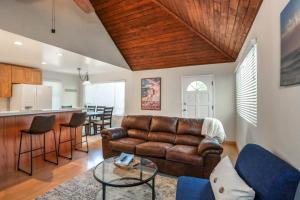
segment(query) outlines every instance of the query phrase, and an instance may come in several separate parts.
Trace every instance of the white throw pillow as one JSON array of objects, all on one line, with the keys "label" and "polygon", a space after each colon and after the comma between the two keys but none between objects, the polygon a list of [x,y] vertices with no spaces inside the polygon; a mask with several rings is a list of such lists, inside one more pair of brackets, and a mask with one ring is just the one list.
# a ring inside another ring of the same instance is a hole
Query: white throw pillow
[{"label": "white throw pillow", "polygon": [[250,187],[241,179],[236,171],[233,166],[228,156],[224,157],[215,168],[210,176],[210,181],[214,195],[216,200],[253,200],[255,197],[255,191]]}]

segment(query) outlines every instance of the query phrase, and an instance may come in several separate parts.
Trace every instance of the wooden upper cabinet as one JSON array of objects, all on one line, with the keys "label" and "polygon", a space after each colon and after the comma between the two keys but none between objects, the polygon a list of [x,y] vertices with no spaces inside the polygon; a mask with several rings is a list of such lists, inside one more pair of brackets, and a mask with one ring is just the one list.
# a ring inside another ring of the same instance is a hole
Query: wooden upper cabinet
[{"label": "wooden upper cabinet", "polygon": [[33,69],[35,70],[32,70],[32,84],[41,85],[42,83],[42,71],[37,69]]},{"label": "wooden upper cabinet", "polygon": [[41,70],[29,68],[16,66],[12,66],[12,83],[29,84],[35,84],[39,85],[42,84],[42,74]]},{"label": "wooden upper cabinet", "polygon": [[5,64],[1,64],[0,62],[0,97],[11,97],[12,93],[11,88],[12,88],[12,84],[11,80],[12,70],[11,65]]}]

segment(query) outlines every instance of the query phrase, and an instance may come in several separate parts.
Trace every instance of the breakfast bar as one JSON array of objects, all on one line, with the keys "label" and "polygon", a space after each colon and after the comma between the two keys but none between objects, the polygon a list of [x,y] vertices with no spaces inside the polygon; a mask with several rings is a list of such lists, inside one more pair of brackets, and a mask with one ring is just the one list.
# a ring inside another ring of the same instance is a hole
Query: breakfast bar
[{"label": "breakfast bar", "polygon": [[[34,116],[46,116],[55,115],[55,123],[54,128],[56,136],[56,144],[58,145],[59,134],[60,128],[60,124],[69,122],[71,117],[73,113],[77,112],[81,112],[81,109],[63,109],[61,110],[46,110],[32,111],[16,112],[12,111],[4,112],[0,112],[0,173],[0,177],[5,174],[11,172],[16,171],[17,167],[18,154],[19,148],[20,134],[20,130],[29,129]],[[46,137],[47,143],[45,146],[46,152],[54,150],[53,134],[47,132]],[[33,149],[43,146],[43,137],[39,135],[33,136]],[[66,129],[62,129],[62,140],[70,138],[69,129],[64,128]],[[29,137],[25,136],[22,151],[25,151],[29,149]],[[61,152],[64,153],[70,152],[70,145],[61,145]],[[27,164],[29,159],[29,155],[24,155],[22,159],[22,163],[25,163],[25,168]],[[43,150],[39,150],[34,153],[34,157],[40,155]],[[78,142],[82,140],[81,135],[77,133],[76,139]],[[83,129],[79,128],[78,132]],[[71,132],[74,134],[74,131]]]}]

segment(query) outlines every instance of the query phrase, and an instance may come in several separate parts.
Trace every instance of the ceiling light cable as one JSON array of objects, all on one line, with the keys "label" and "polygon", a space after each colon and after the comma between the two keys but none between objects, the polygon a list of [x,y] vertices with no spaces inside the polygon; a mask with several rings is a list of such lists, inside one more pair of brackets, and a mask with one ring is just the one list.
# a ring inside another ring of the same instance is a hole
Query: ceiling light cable
[{"label": "ceiling light cable", "polygon": [[55,0],[52,0],[52,27],[51,31],[54,35],[56,31],[55,26]]}]

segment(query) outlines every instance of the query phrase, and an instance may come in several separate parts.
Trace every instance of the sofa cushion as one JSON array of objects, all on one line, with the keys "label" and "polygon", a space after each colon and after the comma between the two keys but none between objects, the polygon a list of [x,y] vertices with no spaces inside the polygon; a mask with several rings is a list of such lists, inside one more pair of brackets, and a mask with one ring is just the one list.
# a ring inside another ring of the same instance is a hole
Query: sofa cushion
[{"label": "sofa cushion", "polygon": [[136,154],[138,155],[145,156],[149,156],[163,158],[167,155],[166,154],[167,149],[171,148],[173,145],[169,143],[157,142],[146,142],[141,144],[140,144],[136,146]]},{"label": "sofa cushion", "polygon": [[176,200],[215,200],[214,194],[213,194],[212,190],[211,185],[208,179],[204,179],[191,177],[181,176],[178,180],[177,185],[176,196]]},{"label": "sofa cushion", "polygon": [[148,140],[152,141],[161,142],[171,143],[174,144],[175,140],[175,134],[166,132],[150,132],[148,135]]},{"label": "sofa cushion", "polygon": [[134,153],[135,153],[136,144],[137,145],[145,142],[145,140],[133,138],[126,137],[128,138],[123,138],[115,140],[110,141],[110,144],[113,150],[121,152]]},{"label": "sofa cushion", "polygon": [[154,116],[156,117],[152,117],[152,119],[150,129],[151,132],[165,132],[176,133],[177,123],[178,118],[174,117],[168,117],[158,116]]},{"label": "sofa cushion", "polygon": [[295,195],[300,179],[300,172],[289,164],[263,148],[255,144],[247,144],[240,153],[235,167],[240,177],[251,187],[256,191],[256,195],[255,199],[260,200],[264,199],[281,200],[281,199],[288,200],[294,200]]},{"label": "sofa cushion", "polygon": [[175,142],[175,144],[181,145],[185,145],[198,146],[202,140],[204,138],[202,137],[190,135],[176,135]]},{"label": "sofa cushion", "polygon": [[197,165],[197,166],[201,165],[201,166],[203,165],[203,161],[202,157],[197,154],[197,147],[193,146],[183,145],[176,145],[167,150],[166,158],[167,160],[179,162],[192,165]]},{"label": "sofa cushion", "polygon": [[177,134],[186,135],[188,135],[201,136],[201,132],[204,119],[192,119],[180,118],[179,120],[178,118],[178,123]]},{"label": "sofa cushion", "polygon": [[130,129],[126,131],[128,132],[127,133],[129,137],[136,138],[140,139],[147,140],[148,136],[148,131],[141,130],[135,129]]},{"label": "sofa cushion", "polygon": [[149,131],[150,127],[151,118],[153,117],[149,116],[125,116],[122,121],[122,125],[121,126],[127,130],[130,129],[135,129]]}]

